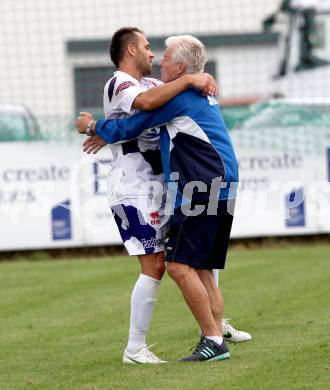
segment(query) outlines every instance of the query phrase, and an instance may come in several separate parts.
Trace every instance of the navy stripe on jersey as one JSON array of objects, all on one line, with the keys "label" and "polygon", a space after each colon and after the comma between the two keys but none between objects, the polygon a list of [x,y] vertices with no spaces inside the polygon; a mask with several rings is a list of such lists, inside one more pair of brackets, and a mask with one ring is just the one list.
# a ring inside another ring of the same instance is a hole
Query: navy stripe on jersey
[{"label": "navy stripe on jersey", "polygon": [[148,150],[144,152],[140,152],[141,154],[144,158],[150,165],[153,171],[153,174],[156,175],[163,173],[163,169],[160,150],[159,149],[157,150]]},{"label": "navy stripe on jersey", "polygon": [[122,144],[122,147],[123,155],[126,155],[130,153],[140,153],[143,157],[144,159],[151,167],[154,175],[158,175],[162,173],[163,173],[163,168],[161,158],[161,153],[159,149],[155,150],[151,150],[141,151],[138,145],[138,141],[139,140],[136,139],[129,141]]},{"label": "navy stripe on jersey", "polygon": [[110,81],[108,89],[108,94],[109,102],[111,102],[114,90],[114,88],[116,81],[117,77],[115,77]]},{"label": "navy stripe on jersey", "polygon": [[140,150],[138,146],[138,142],[137,139],[136,139],[129,141],[122,144],[122,147],[123,155],[127,155],[125,154],[140,152]]}]

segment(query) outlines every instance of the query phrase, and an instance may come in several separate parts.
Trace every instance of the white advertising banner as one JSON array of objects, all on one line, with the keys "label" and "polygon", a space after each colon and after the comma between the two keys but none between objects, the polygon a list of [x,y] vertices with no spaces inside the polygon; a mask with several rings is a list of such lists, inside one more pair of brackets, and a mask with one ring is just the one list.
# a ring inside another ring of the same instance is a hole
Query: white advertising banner
[{"label": "white advertising banner", "polygon": [[[106,194],[98,194],[97,160],[92,157],[85,157],[82,152],[80,144],[40,143],[0,143],[1,158],[0,177],[0,250],[65,247],[100,244],[119,244],[121,241],[113,218],[110,214]],[[108,150],[104,150],[102,154],[106,154]]]},{"label": "white advertising banner", "polygon": [[104,147],[97,155],[91,155],[83,154],[80,144],[78,148],[79,157],[75,167],[76,168],[72,178],[72,183],[79,182],[79,191],[80,195],[81,211],[79,215],[79,224],[84,227],[85,236],[84,239],[84,244],[89,245],[98,245],[121,244],[122,242],[108,203],[107,190],[107,183],[110,166],[111,151],[108,147]]},{"label": "white advertising banner", "polygon": [[238,155],[240,178],[240,184],[236,206],[232,237],[266,236],[317,233],[318,219],[311,209],[313,202],[310,194],[317,181],[317,169],[321,158],[302,155],[298,153],[284,153],[268,151],[255,151],[246,149],[238,151]]},{"label": "white advertising banner", "polygon": [[232,237],[247,237],[283,235],[312,234],[330,232],[330,140],[327,136],[328,132],[321,129],[317,132],[312,128],[298,128],[292,129],[276,127],[272,128],[259,128],[234,131],[232,136],[239,164],[240,183],[232,233]]},{"label": "white advertising banner", "polygon": [[[110,165],[111,151],[106,147],[95,156],[87,155],[82,152],[80,143],[75,144],[49,143],[35,142],[37,143],[1,143],[0,190],[0,250],[10,250],[67,247],[90,245],[100,245],[121,244],[121,239],[108,205],[107,194],[107,177]],[[257,149],[240,145],[233,138],[239,162],[240,184],[232,233],[233,238],[281,235],[309,234],[330,232],[330,148],[326,145],[321,147],[321,152],[308,154],[292,150],[283,152],[269,148]]]},{"label": "white advertising banner", "polygon": [[310,195],[313,199],[317,199],[317,202],[314,202],[314,209],[313,211],[317,217],[317,232],[322,233],[330,233],[330,138],[328,138],[328,144],[324,151],[321,152],[320,157],[320,164],[317,169],[317,175],[318,173],[317,181],[311,191]]},{"label": "white advertising banner", "polygon": [[73,216],[79,209],[79,202],[75,188],[71,188],[70,182],[71,174],[71,168],[77,158],[77,153],[64,145],[49,145],[29,143],[1,143],[0,150],[2,163],[0,169],[1,190],[0,195],[0,216],[1,232],[0,245],[1,249],[33,248],[62,246],[64,241],[66,246],[78,245],[81,241],[84,232],[74,223]]}]

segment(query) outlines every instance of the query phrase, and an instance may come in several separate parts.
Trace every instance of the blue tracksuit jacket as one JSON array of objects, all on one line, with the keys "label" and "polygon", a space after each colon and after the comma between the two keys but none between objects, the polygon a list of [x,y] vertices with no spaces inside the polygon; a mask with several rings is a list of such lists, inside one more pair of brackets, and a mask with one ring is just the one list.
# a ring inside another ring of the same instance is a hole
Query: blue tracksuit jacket
[{"label": "blue tracksuit jacket", "polygon": [[206,184],[207,192],[199,194],[201,199],[206,196],[214,179],[221,178],[222,182],[218,198],[223,199],[235,198],[238,184],[238,165],[233,146],[224,122],[220,108],[215,98],[211,97],[203,97],[198,90],[190,88],[156,110],[138,113],[128,118],[111,120],[99,120],[96,125],[96,133],[107,142],[112,144],[136,138],[149,128],[161,127],[160,140],[160,145],[162,161],[166,182],[171,183],[171,173],[178,172],[178,190],[181,195],[186,184],[193,181],[198,181]]}]

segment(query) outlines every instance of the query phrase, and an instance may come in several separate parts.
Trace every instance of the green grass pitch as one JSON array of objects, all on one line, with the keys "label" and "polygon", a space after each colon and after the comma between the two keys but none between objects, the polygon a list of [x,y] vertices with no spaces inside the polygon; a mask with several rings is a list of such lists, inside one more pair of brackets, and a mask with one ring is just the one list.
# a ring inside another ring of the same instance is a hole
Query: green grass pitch
[{"label": "green grass pitch", "polygon": [[4,262],[0,263],[0,389],[94,389],[165,390],[205,389],[209,390],[330,389],[330,246],[323,244],[306,246],[296,245],[277,248],[247,250],[235,249],[230,251],[226,270],[220,274],[220,283],[225,300],[225,314],[237,328],[253,333],[253,341],[242,345],[230,345],[231,359],[225,362],[178,364],[175,359],[188,354],[190,349],[198,340],[198,329],[175,284],[166,275],[160,289],[148,342],[157,343],[153,352],[171,362],[162,366],[123,365],[121,359],[128,332],[130,294],[139,271],[138,262],[127,257],[68,259],[55,260]]}]

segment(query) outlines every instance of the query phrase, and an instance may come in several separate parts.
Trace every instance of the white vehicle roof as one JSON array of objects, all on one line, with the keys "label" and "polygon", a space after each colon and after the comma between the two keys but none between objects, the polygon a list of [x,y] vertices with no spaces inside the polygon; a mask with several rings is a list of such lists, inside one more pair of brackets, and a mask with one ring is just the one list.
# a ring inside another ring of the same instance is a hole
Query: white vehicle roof
[{"label": "white vehicle roof", "polygon": [[20,104],[1,104],[0,102],[0,113],[2,113],[9,114],[7,113],[14,114],[12,113],[20,115],[28,116],[30,115],[29,111],[24,105]]}]

